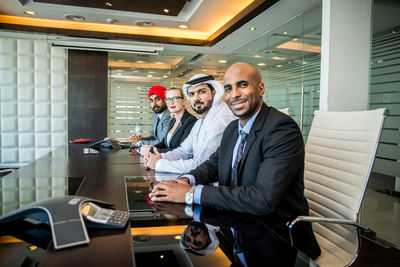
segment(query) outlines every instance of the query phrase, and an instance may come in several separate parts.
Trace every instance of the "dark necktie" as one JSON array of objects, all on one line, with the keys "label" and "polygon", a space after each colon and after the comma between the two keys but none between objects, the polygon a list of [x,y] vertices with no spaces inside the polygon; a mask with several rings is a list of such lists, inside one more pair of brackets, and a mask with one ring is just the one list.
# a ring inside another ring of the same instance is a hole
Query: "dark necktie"
[{"label": "dark necktie", "polygon": [[157,119],[154,132],[156,138],[158,138],[158,125],[160,121],[160,118],[157,114]]},{"label": "dark necktie", "polygon": [[241,130],[240,133],[240,140],[241,140],[237,151],[236,156],[233,167],[232,174],[232,186],[237,186],[237,177],[238,165],[243,155],[244,145],[245,145],[248,134],[245,132]]}]

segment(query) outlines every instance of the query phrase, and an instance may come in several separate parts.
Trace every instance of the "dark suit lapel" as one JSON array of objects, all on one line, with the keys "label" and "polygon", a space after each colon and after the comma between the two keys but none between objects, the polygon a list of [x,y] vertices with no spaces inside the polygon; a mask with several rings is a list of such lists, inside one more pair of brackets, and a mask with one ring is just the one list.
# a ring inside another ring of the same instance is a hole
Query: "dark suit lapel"
[{"label": "dark suit lapel", "polygon": [[227,144],[224,144],[226,148],[221,150],[224,152],[223,158],[218,160],[223,161],[221,166],[226,166],[223,170],[223,172],[221,176],[221,181],[223,185],[230,185],[231,183],[231,172],[232,166],[233,152],[237,139],[238,135],[238,131],[237,120],[234,129],[230,132],[231,136],[228,140]]},{"label": "dark suit lapel", "polygon": [[269,111],[269,109],[264,102],[263,104],[260,111],[257,116],[253,124],[248,137],[246,143],[245,149],[242,157],[239,163],[238,170],[238,183],[240,186],[241,182],[240,171],[241,171],[243,164],[246,160],[248,155],[249,150],[250,150],[257,138],[257,135],[259,131],[261,131],[264,125],[264,121]]},{"label": "dark suit lapel", "polygon": [[181,120],[178,125],[174,132],[173,133],[171,137],[171,142],[170,142],[171,144],[172,140],[174,137],[178,132],[178,131],[182,126],[182,120]]}]

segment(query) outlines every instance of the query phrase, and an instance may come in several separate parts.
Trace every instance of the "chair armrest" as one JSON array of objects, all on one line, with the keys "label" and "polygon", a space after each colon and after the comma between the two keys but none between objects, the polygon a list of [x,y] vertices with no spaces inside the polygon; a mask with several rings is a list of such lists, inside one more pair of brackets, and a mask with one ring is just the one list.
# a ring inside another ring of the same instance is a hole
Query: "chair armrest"
[{"label": "chair armrest", "polygon": [[344,224],[348,225],[352,225],[357,227],[363,230],[368,230],[368,227],[365,226],[357,222],[351,220],[343,219],[325,218],[321,217],[305,216],[298,216],[296,219],[291,222],[288,222],[287,225],[290,229],[298,222],[303,221],[309,222],[328,223]]},{"label": "chair armrest", "polygon": [[305,216],[299,216],[291,222],[288,222],[287,225],[289,228],[289,234],[291,245],[294,246],[293,238],[291,232],[294,225],[298,222],[303,221],[309,222],[328,223],[343,224],[350,225],[354,226],[363,230],[366,232],[370,232],[369,228],[357,222],[351,220],[343,219],[325,218],[321,217]]}]

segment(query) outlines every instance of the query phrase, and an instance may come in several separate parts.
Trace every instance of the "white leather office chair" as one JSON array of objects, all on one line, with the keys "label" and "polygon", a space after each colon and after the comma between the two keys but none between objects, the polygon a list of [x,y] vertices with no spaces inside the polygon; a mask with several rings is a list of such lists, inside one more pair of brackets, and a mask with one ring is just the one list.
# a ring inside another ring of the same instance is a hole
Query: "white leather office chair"
[{"label": "white leather office chair", "polygon": [[288,108],[278,109],[278,110],[283,113],[290,116],[292,112],[292,109],[290,107],[286,107]]},{"label": "white leather office chair", "polygon": [[368,229],[359,223],[359,211],[375,157],[386,110],[382,108],[376,110],[356,112],[333,112],[315,111],[305,150],[305,170],[304,174],[305,188],[305,195],[308,201],[310,209],[310,216],[300,216],[289,225],[290,230],[299,221],[318,222],[313,224],[313,229],[322,251],[321,255],[316,261],[319,266],[347,266],[354,262],[358,254],[360,243],[359,229]]}]

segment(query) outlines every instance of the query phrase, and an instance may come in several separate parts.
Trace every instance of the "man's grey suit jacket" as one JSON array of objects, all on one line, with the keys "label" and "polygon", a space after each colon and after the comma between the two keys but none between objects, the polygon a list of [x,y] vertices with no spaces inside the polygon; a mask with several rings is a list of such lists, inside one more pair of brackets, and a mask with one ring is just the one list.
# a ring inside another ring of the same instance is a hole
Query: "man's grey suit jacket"
[{"label": "man's grey suit jacket", "polygon": [[151,135],[147,137],[143,137],[141,143],[143,145],[155,145],[161,142],[167,135],[168,130],[169,130],[171,119],[170,113],[168,109],[166,109],[157,125],[158,115],[159,114],[155,113],[154,112],[152,119],[152,124]]}]

